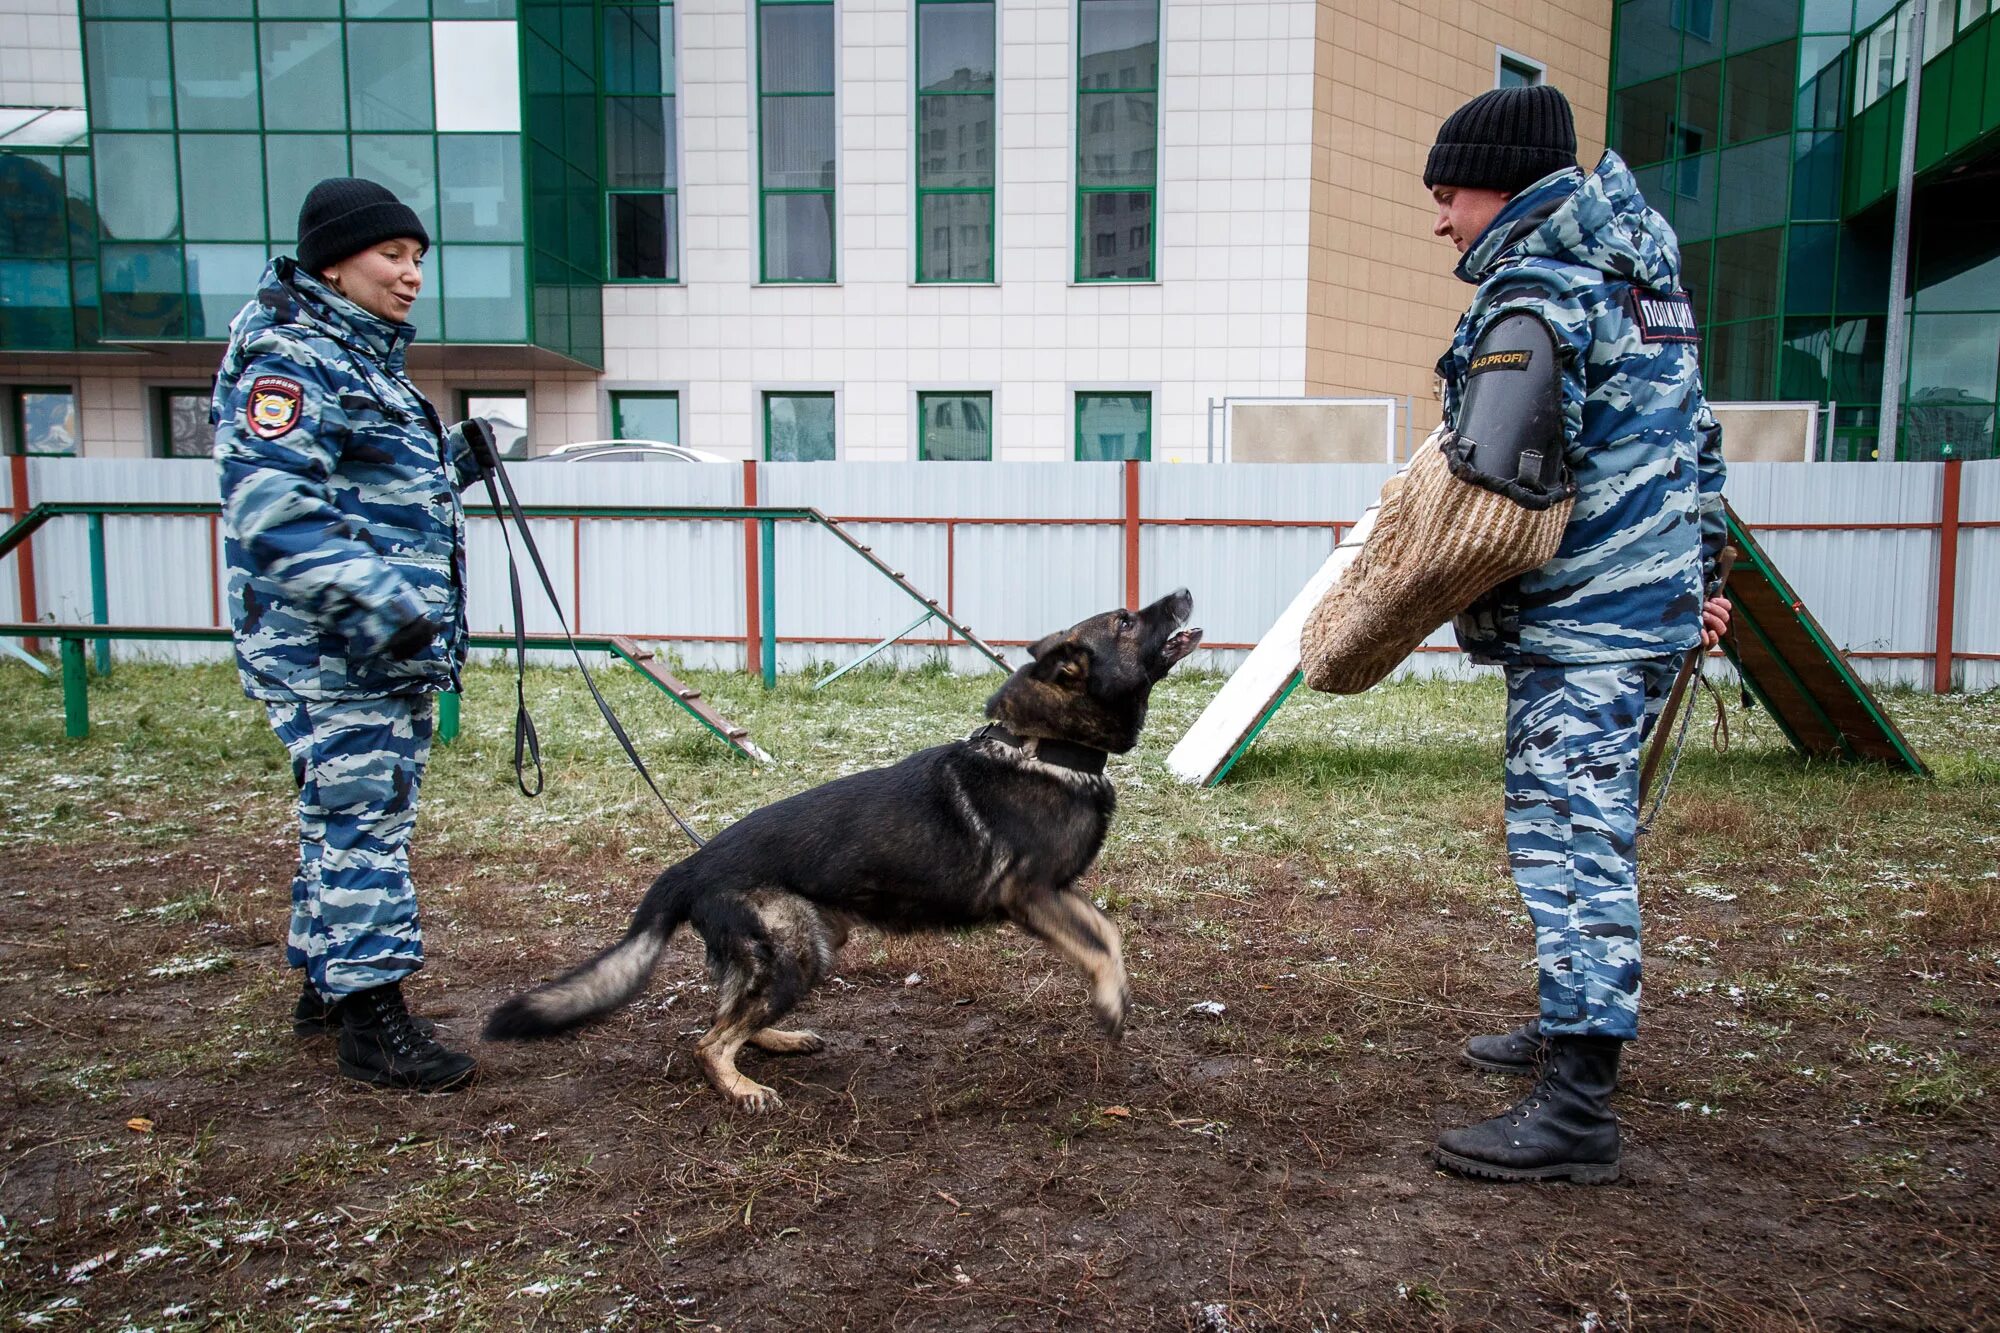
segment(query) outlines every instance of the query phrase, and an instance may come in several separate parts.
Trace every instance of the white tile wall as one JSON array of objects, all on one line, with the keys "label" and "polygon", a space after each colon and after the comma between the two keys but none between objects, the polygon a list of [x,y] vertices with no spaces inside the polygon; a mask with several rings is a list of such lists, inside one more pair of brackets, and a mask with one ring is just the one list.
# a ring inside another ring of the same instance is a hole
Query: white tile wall
[{"label": "white tile wall", "polygon": [[1200,460],[1206,449],[1206,400],[1231,395],[1287,395],[1304,391],[1314,0],[1166,0],[1162,69],[1158,284],[1126,287],[1072,285],[1074,61],[1072,0],[1007,0],[1000,14],[999,285],[991,287],[913,285],[910,0],[840,0],[840,286],[814,288],[757,286],[749,0],[681,0],[684,286],[606,289],[606,380],[685,384],[683,443],[738,457],[762,452],[757,392],[768,387],[841,385],[841,456],[854,459],[914,459],[912,388],[996,384],[996,457],[1012,460],[1067,459],[1073,454],[1072,388],[1126,386],[1154,391],[1154,458]]},{"label": "white tile wall", "polygon": [[84,88],[77,0],[0,0],[0,105],[83,107]]}]

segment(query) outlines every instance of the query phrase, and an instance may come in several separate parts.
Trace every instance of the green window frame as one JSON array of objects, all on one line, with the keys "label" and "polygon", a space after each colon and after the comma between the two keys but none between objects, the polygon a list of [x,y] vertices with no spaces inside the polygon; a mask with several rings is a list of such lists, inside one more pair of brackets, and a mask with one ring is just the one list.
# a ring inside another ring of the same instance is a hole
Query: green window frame
[{"label": "green window frame", "polygon": [[[1153,394],[1149,391],[1078,391],[1075,395],[1075,456],[1077,461],[1150,461]],[[1140,419],[1136,430],[1131,429],[1135,413]],[[1111,425],[1122,428],[1113,432]]]},{"label": "green window frame", "polygon": [[915,20],[915,99],[916,281],[921,284],[996,282],[995,225],[997,214],[997,5],[994,0],[917,0]]},{"label": "green window frame", "polygon": [[195,385],[156,386],[152,391],[153,423],[152,452],[156,458],[209,458],[213,450],[213,429],[208,419],[213,390]]},{"label": "green window frame", "polygon": [[760,0],[755,4],[759,231],[759,282],[770,284],[831,284],[839,281],[837,190],[838,128],[835,95],[838,19],[832,0]]},{"label": "green window frame", "polygon": [[771,462],[834,461],[838,455],[838,412],[836,394],[830,391],[800,391],[776,390],[763,393],[764,459]]},{"label": "green window frame", "polygon": [[[80,452],[81,439],[76,388],[66,384],[16,384],[7,387],[7,403],[5,453],[9,455],[25,454],[36,457],[76,457]],[[36,437],[31,435],[30,402],[32,398],[66,399],[66,409],[55,403],[35,404],[34,430],[38,433],[54,431],[67,433],[67,448],[36,447]],[[47,412],[61,410],[61,420],[48,417]]]},{"label": "green window frame", "polygon": [[921,461],[991,461],[993,457],[993,394],[989,391],[920,392],[917,396],[919,425],[918,456]]},{"label": "green window frame", "polygon": [[676,12],[670,0],[660,4],[603,4],[603,75],[598,84],[599,122],[602,127],[606,276],[608,284],[679,284],[678,75]]},{"label": "green window frame", "polygon": [[[610,390],[612,437],[618,439],[641,439],[673,444],[680,444],[680,394],[676,391],[636,391]],[[664,419],[668,428],[662,432],[657,426]]]},{"label": "green window frame", "polygon": [[1159,0],[1078,0],[1076,39],[1076,218],[1074,279],[1077,283],[1156,281],[1159,75]]}]

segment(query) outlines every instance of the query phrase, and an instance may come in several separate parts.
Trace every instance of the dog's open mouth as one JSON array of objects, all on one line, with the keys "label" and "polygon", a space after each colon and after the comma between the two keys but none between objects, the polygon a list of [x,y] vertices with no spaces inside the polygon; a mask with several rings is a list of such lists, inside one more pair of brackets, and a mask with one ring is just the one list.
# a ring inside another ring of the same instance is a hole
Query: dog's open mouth
[{"label": "dog's open mouth", "polygon": [[1160,650],[1162,658],[1166,666],[1171,667],[1198,647],[1203,637],[1203,632],[1199,627],[1183,629],[1170,636]]}]

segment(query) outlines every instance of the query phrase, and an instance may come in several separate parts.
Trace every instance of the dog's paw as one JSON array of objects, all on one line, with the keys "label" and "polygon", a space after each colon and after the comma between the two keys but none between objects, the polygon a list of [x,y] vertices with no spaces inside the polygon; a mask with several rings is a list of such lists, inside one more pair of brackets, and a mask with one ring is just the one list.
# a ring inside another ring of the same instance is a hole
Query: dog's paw
[{"label": "dog's paw", "polygon": [[1125,1028],[1128,1002],[1122,995],[1115,1004],[1098,1003],[1092,1007],[1099,1030],[1107,1040],[1115,1044],[1121,1041]]},{"label": "dog's paw", "polygon": [[775,1089],[745,1079],[728,1096],[738,1109],[754,1114],[758,1114],[779,1109],[784,1104]]}]

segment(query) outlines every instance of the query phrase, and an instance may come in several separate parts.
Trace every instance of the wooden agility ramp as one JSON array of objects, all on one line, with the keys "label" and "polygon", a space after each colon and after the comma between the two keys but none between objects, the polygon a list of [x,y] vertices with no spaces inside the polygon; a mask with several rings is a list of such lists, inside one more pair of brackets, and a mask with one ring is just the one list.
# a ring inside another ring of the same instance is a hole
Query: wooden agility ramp
[{"label": "wooden agility ramp", "polygon": [[[1726,510],[1729,539],[1742,552],[1728,583],[1733,629],[1723,647],[1746,684],[1799,753],[1814,758],[1878,762],[1903,771],[1927,776],[1927,768],[1734,512]],[[1182,783],[1211,787],[1222,780],[1301,682],[1299,636],[1307,615],[1352,562],[1373,526],[1378,507],[1370,506],[1168,755],[1167,766]]]}]

